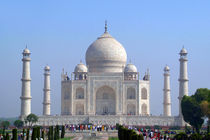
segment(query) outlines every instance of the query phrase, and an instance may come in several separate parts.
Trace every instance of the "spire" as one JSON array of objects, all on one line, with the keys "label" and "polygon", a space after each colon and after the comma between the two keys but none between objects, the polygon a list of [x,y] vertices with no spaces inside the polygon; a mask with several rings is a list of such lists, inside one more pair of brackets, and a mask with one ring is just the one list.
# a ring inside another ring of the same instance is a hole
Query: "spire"
[{"label": "spire", "polygon": [[132,62],[130,58],[129,62],[131,65]]},{"label": "spire", "polygon": [[27,49],[27,45],[26,43],[26,47]]},{"label": "spire", "polygon": [[105,32],[103,33],[107,33],[107,20],[105,20]]}]

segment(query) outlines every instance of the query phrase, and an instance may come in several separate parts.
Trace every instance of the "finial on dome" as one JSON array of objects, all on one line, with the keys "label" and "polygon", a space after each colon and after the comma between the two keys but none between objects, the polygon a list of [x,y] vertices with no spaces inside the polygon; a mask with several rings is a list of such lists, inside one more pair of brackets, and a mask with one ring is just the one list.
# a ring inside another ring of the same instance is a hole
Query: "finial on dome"
[{"label": "finial on dome", "polygon": [[64,67],[62,70],[62,74],[64,74]]},{"label": "finial on dome", "polygon": [[80,59],[80,63],[82,63],[82,59]]},{"label": "finial on dome", "polygon": [[107,20],[105,20],[105,34],[107,31]]},{"label": "finial on dome", "polygon": [[150,72],[148,67],[147,70],[147,75],[150,75]]},{"label": "finial on dome", "polygon": [[27,49],[27,45],[26,43],[26,47]]}]

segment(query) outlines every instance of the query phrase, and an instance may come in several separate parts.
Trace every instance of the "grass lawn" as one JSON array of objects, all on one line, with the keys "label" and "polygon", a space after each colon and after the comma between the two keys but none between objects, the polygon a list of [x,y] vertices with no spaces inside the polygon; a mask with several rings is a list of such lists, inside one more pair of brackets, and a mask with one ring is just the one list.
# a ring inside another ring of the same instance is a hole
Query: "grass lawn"
[{"label": "grass lawn", "polygon": [[70,140],[74,138],[73,136],[71,137],[59,139],[60,140]]},{"label": "grass lawn", "polygon": [[107,140],[119,140],[118,137],[109,137],[109,139]]}]

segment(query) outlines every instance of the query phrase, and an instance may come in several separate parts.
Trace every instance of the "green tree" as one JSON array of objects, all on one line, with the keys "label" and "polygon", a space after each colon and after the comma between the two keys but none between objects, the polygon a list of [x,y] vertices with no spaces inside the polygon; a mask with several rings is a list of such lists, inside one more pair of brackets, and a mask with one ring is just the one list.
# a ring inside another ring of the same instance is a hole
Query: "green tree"
[{"label": "green tree", "polygon": [[37,115],[30,113],[32,114],[30,114],[26,117],[25,122],[29,124],[30,127],[35,123],[38,121],[38,116],[35,116]]},{"label": "green tree", "polygon": [[206,88],[199,88],[201,89],[197,89],[194,95],[190,96],[184,96],[181,103],[182,113],[185,121],[187,122],[196,129],[196,132],[199,133],[201,127],[204,121],[204,117],[208,117],[209,113],[210,106],[208,106],[210,101],[210,90]]},{"label": "green tree", "polygon": [[200,129],[204,121],[202,117],[203,117],[203,114],[200,107],[198,103],[195,99],[195,98],[188,96],[184,96],[181,102],[182,112],[185,122],[189,123],[189,124],[195,128],[197,133],[201,132],[200,131]]},{"label": "green tree", "polygon": [[1,123],[1,127],[3,127],[3,129],[7,129],[10,125],[10,122],[8,121],[2,121]]},{"label": "green tree", "polygon": [[16,126],[18,128],[24,127],[23,126],[24,122],[20,120],[17,120],[13,123],[15,127]]}]

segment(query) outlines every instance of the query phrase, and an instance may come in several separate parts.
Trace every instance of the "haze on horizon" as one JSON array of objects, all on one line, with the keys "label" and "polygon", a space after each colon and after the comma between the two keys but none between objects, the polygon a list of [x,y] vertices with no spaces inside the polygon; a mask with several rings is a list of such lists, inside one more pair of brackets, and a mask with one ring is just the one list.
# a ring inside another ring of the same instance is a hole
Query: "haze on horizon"
[{"label": "haze on horizon", "polygon": [[104,21],[108,20],[108,32],[122,44],[126,50],[128,57],[127,61],[131,60],[136,66],[140,74],[141,80],[148,67],[150,69],[151,81],[150,107],[152,115],[160,115],[163,111],[163,69],[166,64],[171,68],[171,87],[172,115],[178,115],[178,100],[179,56],[179,52],[184,44],[188,52],[189,95],[194,94],[197,88],[210,88],[209,80],[210,78],[210,54],[209,56],[210,48],[210,8],[210,1],[196,1],[188,0],[184,1],[180,0],[172,1],[163,0],[157,1],[142,1],[134,0],[129,2],[117,0],[115,1],[110,0],[102,1],[93,0],[89,1],[72,1],[64,0],[59,2],[50,0],[43,1],[39,0],[35,1],[23,1],[1,1],[0,4],[0,61],[1,66],[0,73],[0,117],[16,117],[20,115],[21,78],[22,72],[22,52],[26,44],[31,52],[31,75],[32,113],[42,115],[43,90],[44,78],[44,66],[48,64],[51,68],[51,109],[52,115],[60,114],[61,103],[61,73],[63,68],[70,74],[81,59],[85,64],[85,54],[86,50],[91,43],[104,32]]}]

